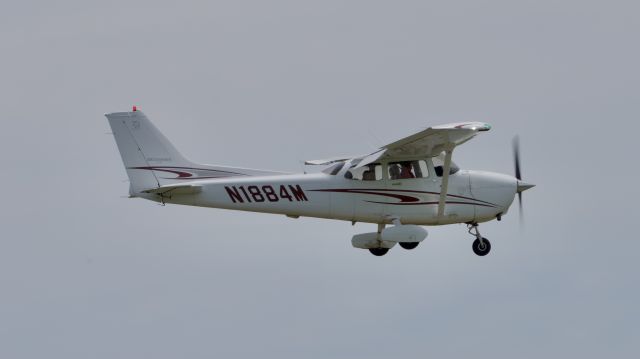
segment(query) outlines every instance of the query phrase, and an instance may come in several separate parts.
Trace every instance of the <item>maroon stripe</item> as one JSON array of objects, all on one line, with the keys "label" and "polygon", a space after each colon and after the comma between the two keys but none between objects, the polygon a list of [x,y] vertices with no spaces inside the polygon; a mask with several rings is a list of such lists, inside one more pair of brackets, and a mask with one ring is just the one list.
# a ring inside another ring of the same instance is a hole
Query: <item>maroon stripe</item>
[{"label": "maroon stripe", "polygon": [[226,173],[231,175],[248,176],[245,174],[228,171],[212,169],[193,168],[189,167],[165,166],[141,166],[139,167],[129,167],[129,169],[137,169],[166,172],[171,173],[178,175],[178,177],[174,178],[163,178],[166,179],[209,179],[213,178],[230,177],[228,176],[210,176],[194,177],[194,174],[189,172],[179,170],[206,171],[211,172]]},{"label": "maroon stripe", "polygon": [[[366,202],[378,204],[399,205],[437,205],[440,203],[438,202],[425,202],[403,203],[392,203],[386,202],[370,201],[366,201]],[[444,203],[449,204],[450,204],[473,205],[485,207],[489,207],[493,208],[495,206],[493,206],[482,204],[466,202],[452,201],[447,201]]]},{"label": "maroon stripe", "polygon": [[[409,190],[393,189],[388,189],[368,188],[363,190],[365,190],[387,192],[398,192],[413,193],[428,194],[439,195],[441,194],[437,192],[425,191]],[[476,201],[485,203],[496,206],[495,205],[495,204],[486,201],[480,200],[470,197],[463,196],[459,195],[447,194],[447,196],[458,198],[459,198]],[[332,190],[315,190],[318,191],[334,191]]]},{"label": "maroon stripe", "polygon": [[399,199],[401,203],[405,203],[418,202],[420,199],[416,197],[404,195],[388,193],[380,193],[372,191],[367,190],[349,189],[328,189],[326,190],[313,190],[311,191],[326,192],[338,192],[347,193],[366,194],[377,195],[382,196]]},{"label": "maroon stripe", "polygon": [[[426,191],[406,190],[397,189],[399,190],[392,189],[388,189],[368,188],[366,189],[332,189],[312,190],[310,191],[331,192],[356,193],[373,194],[384,196],[388,194],[380,193],[373,192],[371,191],[386,192],[394,192],[413,193],[439,195],[441,194],[437,192]],[[448,197],[460,198],[463,199],[470,200],[487,204],[490,206],[497,207],[497,205],[493,203],[469,197],[451,194],[447,194]],[[412,202],[417,202],[415,201],[409,201]]]},{"label": "maroon stripe", "polygon": [[224,178],[235,177],[233,176],[197,176],[199,177],[180,178],[182,177],[170,178],[162,177],[162,179],[173,180],[187,180],[206,179],[211,179]]},{"label": "maroon stripe", "polygon": [[173,173],[178,175],[177,179],[178,178],[189,178],[193,176],[193,174],[188,172],[173,170],[158,168],[151,167],[147,168],[140,168],[133,168],[135,169],[143,169],[155,171],[159,171]]},{"label": "maroon stripe", "polygon": [[[182,170],[203,171],[216,172],[227,173],[236,175],[241,176],[247,176],[246,174],[242,173],[227,171],[220,170],[216,170],[209,168],[182,167],[174,166],[142,166],[140,167],[127,167],[131,169],[142,170],[160,171],[176,173],[177,174],[182,171],[171,171],[174,170]],[[184,173],[190,174],[187,172],[181,172]]]}]

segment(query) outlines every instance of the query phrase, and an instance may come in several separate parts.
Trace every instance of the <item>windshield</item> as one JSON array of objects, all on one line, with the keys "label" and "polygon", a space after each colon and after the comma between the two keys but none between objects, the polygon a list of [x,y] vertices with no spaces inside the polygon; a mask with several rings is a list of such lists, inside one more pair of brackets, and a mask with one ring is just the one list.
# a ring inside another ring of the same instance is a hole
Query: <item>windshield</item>
[{"label": "windshield", "polygon": [[[442,177],[444,170],[444,156],[445,155],[441,154],[437,156],[432,158],[434,169],[436,176],[441,177]],[[453,174],[457,173],[460,169],[452,160],[451,162],[449,174]]]},{"label": "windshield", "polygon": [[383,179],[382,165],[379,163],[372,163],[359,168],[353,168],[358,165],[354,163],[346,173],[345,173],[344,177],[348,179],[354,180],[371,181],[377,181]]}]

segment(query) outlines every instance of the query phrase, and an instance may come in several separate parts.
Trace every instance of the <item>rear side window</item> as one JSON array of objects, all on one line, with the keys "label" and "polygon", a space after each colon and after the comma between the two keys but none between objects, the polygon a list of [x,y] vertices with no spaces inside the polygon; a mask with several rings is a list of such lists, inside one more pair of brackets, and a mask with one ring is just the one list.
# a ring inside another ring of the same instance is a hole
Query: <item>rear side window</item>
[{"label": "rear side window", "polygon": [[345,173],[345,178],[354,180],[371,181],[375,181],[382,180],[383,176],[382,170],[382,166],[378,163],[370,164],[353,170],[354,164],[351,169]]}]

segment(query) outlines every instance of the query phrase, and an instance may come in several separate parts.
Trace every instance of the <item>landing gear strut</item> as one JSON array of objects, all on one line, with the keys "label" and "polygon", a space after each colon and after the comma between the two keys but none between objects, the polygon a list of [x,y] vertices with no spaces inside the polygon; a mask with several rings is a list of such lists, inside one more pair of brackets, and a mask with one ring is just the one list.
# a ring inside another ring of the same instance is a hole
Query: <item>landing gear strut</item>
[{"label": "landing gear strut", "polygon": [[468,224],[469,231],[468,232],[476,238],[472,244],[472,248],[475,254],[479,256],[485,256],[490,252],[491,248],[491,244],[486,238],[482,237],[480,233],[478,228],[478,224]]},{"label": "landing gear strut", "polygon": [[[374,255],[375,256],[384,256],[389,250],[389,248],[379,247],[377,248],[369,248],[370,253]],[[381,234],[385,227],[385,223],[379,223],[378,226],[377,234],[378,238],[378,242],[381,243]]]}]

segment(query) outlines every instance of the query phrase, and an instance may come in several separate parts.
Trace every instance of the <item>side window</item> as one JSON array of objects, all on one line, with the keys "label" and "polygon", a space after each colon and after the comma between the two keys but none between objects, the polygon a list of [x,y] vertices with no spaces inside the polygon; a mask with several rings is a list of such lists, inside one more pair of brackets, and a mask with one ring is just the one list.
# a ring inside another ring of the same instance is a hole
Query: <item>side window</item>
[{"label": "side window", "polygon": [[[349,179],[367,181],[376,181],[382,179],[382,167],[379,163],[366,165],[360,168],[348,170],[345,174],[345,178]],[[352,168],[356,166],[355,163]]]},{"label": "side window", "polygon": [[402,179],[421,178],[425,178],[429,176],[427,164],[424,160],[419,160],[415,161],[390,162],[388,165],[389,178],[392,180]]}]

